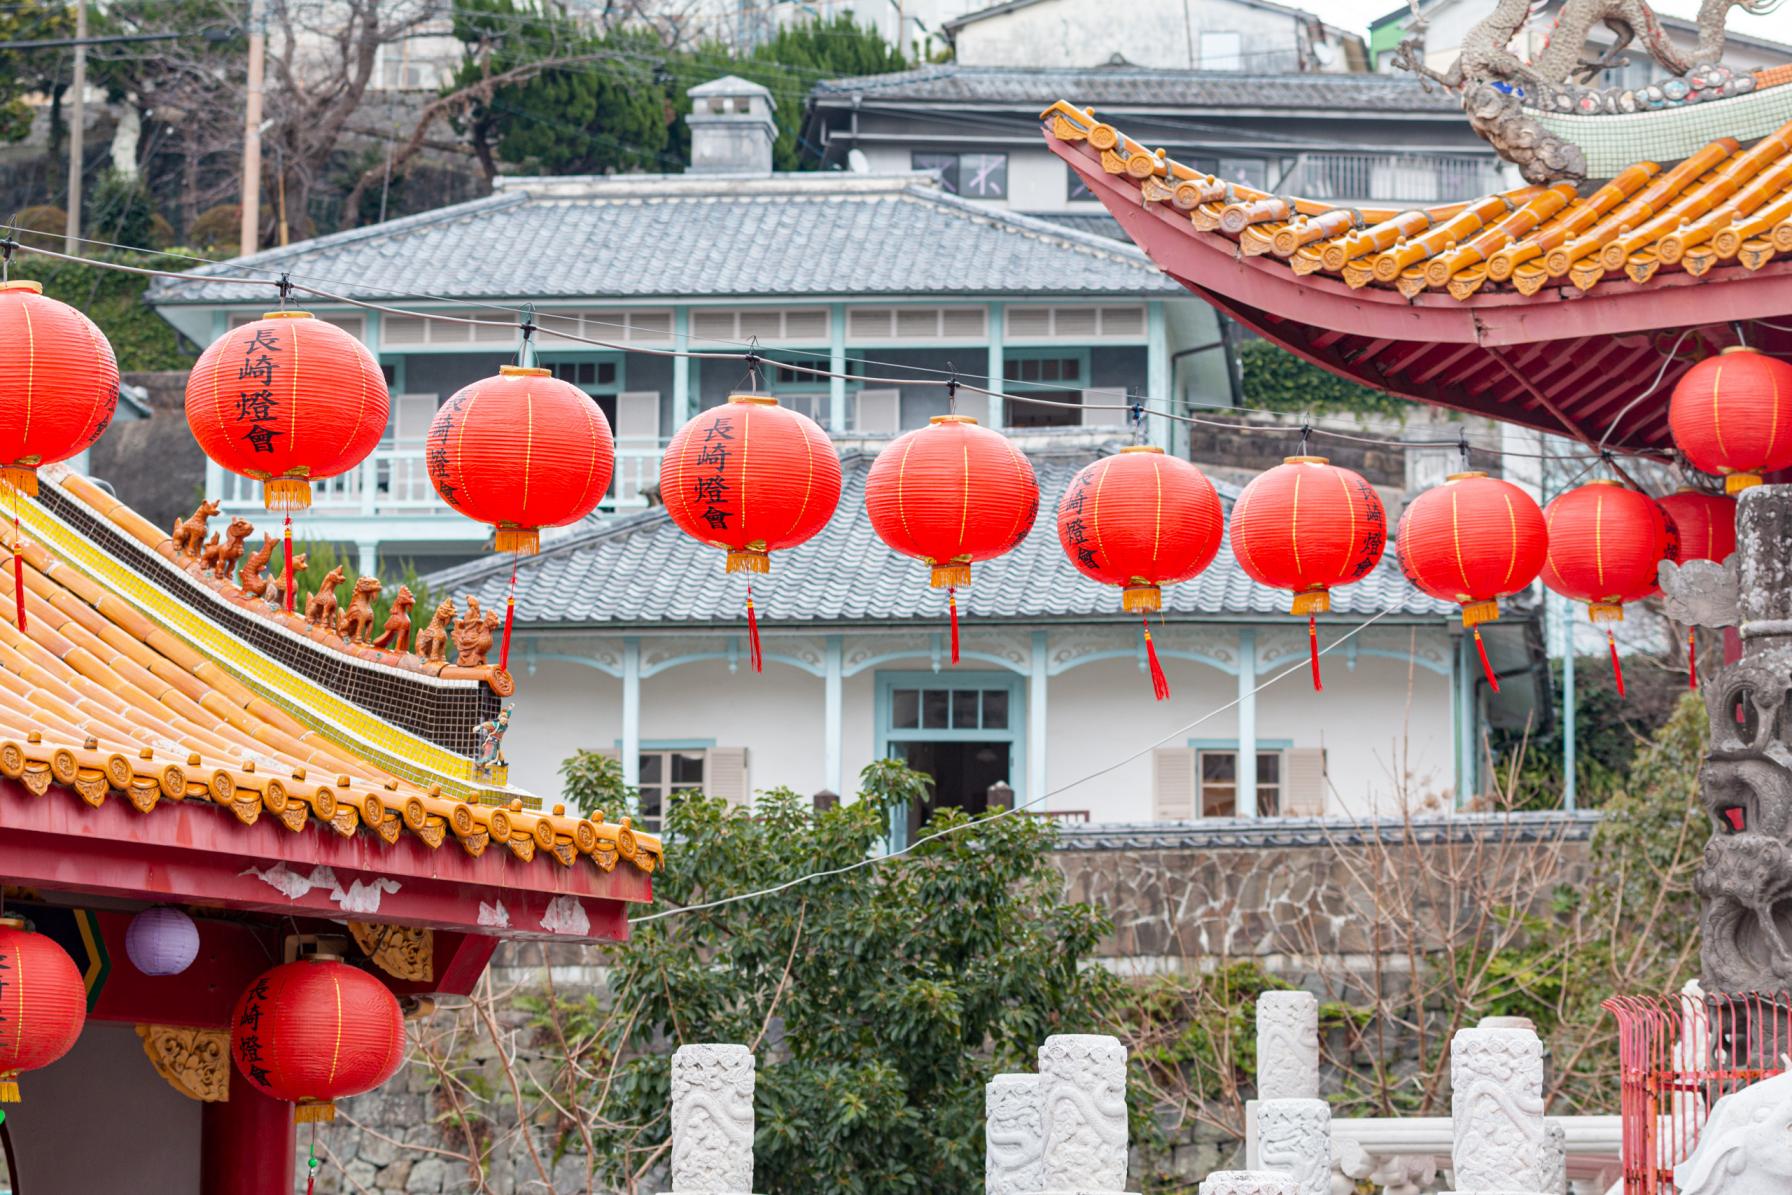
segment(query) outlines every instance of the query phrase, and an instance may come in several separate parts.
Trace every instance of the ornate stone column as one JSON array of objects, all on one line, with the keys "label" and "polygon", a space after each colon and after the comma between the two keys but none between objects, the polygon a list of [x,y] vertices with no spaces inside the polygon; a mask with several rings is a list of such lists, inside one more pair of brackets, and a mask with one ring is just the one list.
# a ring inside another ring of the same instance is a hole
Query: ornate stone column
[{"label": "ornate stone column", "polygon": [[1258,1163],[1262,1170],[1284,1173],[1294,1179],[1299,1195],[1329,1195],[1331,1184],[1332,1157],[1330,1108],[1324,1100],[1316,1099],[1262,1099],[1256,1103],[1258,1130]]},{"label": "ornate stone column", "polygon": [[1315,1099],[1319,1097],[1318,999],[1307,991],[1269,991],[1259,995],[1256,1005],[1258,1100]]},{"label": "ornate stone column", "polygon": [[700,1044],[680,1047],[673,1056],[671,1071],[672,1192],[678,1195],[746,1195],[752,1191],[753,1165],[755,1059],[748,1047],[728,1044]]},{"label": "ornate stone column", "polygon": [[1038,1051],[1043,1147],[1041,1178],[1045,1192],[1124,1192],[1127,1173],[1129,1139],[1126,1102],[1126,1050],[1115,1037],[1103,1035],[1053,1035]]},{"label": "ornate stone column", "polygon": [[1737,627],[1743,645],[1740,660],[1700,679],[1712,733],[1700,778],[1702,799],[1714,827],[1695,886],[1703,900],[1701,953],[1704,990],[1714,993],[1765,992],[1792,990],[1792,921],[1780,907],[1787,885],[1792,882],[1792,748],[1783,714],[1792,667],[1792,486],[1766,485],[1747,489],[1739,499],[1736,553],[1720,566],[1702,560],[1660,568],[1668,615],[1679,621],[1705,627]]},{"label": "ornate stone column", "polygon": [[1261,1171],[1214,1171],[1200,1184],[1199,1195],[1300,1195],[1300,1188],[1293,1179],[1281,1174]]},{"label": "ornate stone column", "polygon": [[1521,1018],[1488,1018],[1475,1028],[1459,1030],[1452,1041],[1451,1062],[1454,1179],[1457,1195],[1492,1195],[1497,1192],[1544,1192],[1547,1143],[1542,1097],[1543,1073],[1542,1043],[1528,1020]]},{"label": "ornate stone column", "polygon": [[1029,1195],[1041,1191],[1042,1133],[1039,1075],[1006,1073],[996,1075],[986,1086],[986,1195]]}]

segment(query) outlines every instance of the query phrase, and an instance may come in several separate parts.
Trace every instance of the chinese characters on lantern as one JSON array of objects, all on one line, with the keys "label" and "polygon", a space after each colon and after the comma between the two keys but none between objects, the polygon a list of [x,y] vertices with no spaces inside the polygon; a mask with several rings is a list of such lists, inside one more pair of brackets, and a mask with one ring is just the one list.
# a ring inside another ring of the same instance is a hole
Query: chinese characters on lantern
[{"label": "chinese characters on lantern", "polygon": [[735,513],[731,506],[731,489],[726,479],[726,468],[733,440],[731,419],[721,418],[703,428],[704,440],[695,461],[699,468],[707,471],[698,476],[693,486],[694,497],[705,506],[699,515],[712,529],[723,531],[728,529],[728,518]]},{"label": "chinese characters on lantern", "polygon": [[453,433],[457,425],[465,399],[459,393],[441,408],[431,425],[426,441],[426,469],[431,480],[442,499],[452,507],[459,509],[457,499],[458,487],[450,483],[451,463],[449,447]]},{"label": "chinese characters on lantern", "polygon": [[1091,546],[1087,525],[1082,517],[1088,489],[1093,480],[1089,472],[1080,472],[1075,478],[1061,505],[1062,510],[1075,516],[1063,524],[1064,536],[1080,564],[1091,569],[1100,568],[1100,563],[1096,550]]},{"label": "chinese characters on lantern", "polygon": [[283,353],[278,338],[270,330],[258,328],[245,346],[238,377],[243,387],[239,392],[235,410],[235,423],[249,425],[243,432],[243,438],[256,453],[273,453],[275,438],[284,434],[269,424],[277,418],[279,404],[274,399],[273,386],[277,370],[276,356]]},{"label": "chinese characters on lantern", "polygon": [[263,1005],[269,994],[268,979],[264,975],[256,980],[246,995],[237,1028],[236,1054],[248,1078],[259,1086],[266,1087],[270,1081],[262,1056],[262,1046],[258,1035]]},{"label": "chinese characters on lantern", "polygon": [[1372,485],[1363,478],[1353,474],[1355,485],[1364,502],[1364,515],[1368,528],[1364,535],[1361,553],[1350,574],[1349,581],[1360,580],[1375,568],[1382,557],[1386,542],[1384,509]]}]

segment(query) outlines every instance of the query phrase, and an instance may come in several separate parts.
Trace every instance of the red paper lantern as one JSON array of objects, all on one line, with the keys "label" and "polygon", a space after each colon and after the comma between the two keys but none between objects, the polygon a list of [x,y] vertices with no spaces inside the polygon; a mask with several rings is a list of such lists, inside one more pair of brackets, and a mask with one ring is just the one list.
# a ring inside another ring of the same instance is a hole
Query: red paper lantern
[{"label": "red paper lantern", "polygon": [[1672,522],[1677,533],[1679,562],[1701,559],[1722,563],[1736,548],[1736,499],[1727,496],[1706,493],[1687,486],[1674,493],[1656,501]]},{"label": "red paper lantern", "polygon": [[207,456],[226,470],[261,481],[267,510],[296,510],[310,506],[310,482],[344,473],[359,464],[376,447],[388,423],[390,399],[382,372],[374,356],[352,334],[300,311],[278,311],[226,333],[204,351],[188,377],[185,408],[192,432]]},{"label": "red paper lantern", "polygon": [[[769,553],[805,543],[826,525],[837,506],[843,481],[839,459],[825,432],[810,418],[780,405],[774,397],[752,393],[731,394],[726,403],[700,413],[676,432],[663,455],[660,477],[662,498],[674,523],[694,539],[727,551],[727,572],[766,573],[770,567]],[[763,670],[756,617],[749,583],[747,611],[753,670]]]},{"label": "red paper lantern", "polygon": [[1249,482],[1233,506],[1229,543],[1245,573],[1266,586],[1293,591],[1292,614],[1308,616],[1311,663],[1315,690],[1321,688],[1315,615],[1330,611],[1330,588],[1360,580],[1374,570],[1386,547],[1387,531],[1384,508],[1374,487],[1355,472],[1334,466],[1321,456],[1294,456]]},{"label": "red paper lantern", "polygon": [[1724,476],[1726,492],[1733,495],[1762,481],[1761,474],[1792,467],[1792,365],[1743,346],[1732,346],[1688,369],[1676,385],[1669,403],[1669,421],[1674,440],[1689,462],[1704,472]]},{"label": "red paper lantern", "polygon": [[402,1012],[392,992],[375,977],[337,960],[307,959],[275,967],[254,980],[239,999],[232,1017],[231,1052],[236,1067],[251,1084],[268,1096],[295,1104],[295,1120],[302,1122],[334,1119],[333,1100],[373,1090],[392,1076],[403,1062],[405,1038]]},{"label": "red paper lantern", "polygon": [[1441,600],[1460,603],[1464,628],[1471,628],[1488,682],[1494,692],[1500,691],[1497,678],[1488,660],[1479,625],[1499,618],[1498,599],[1526,590],[1542,570],[1547,550],[1547,530],[1541,510],[1529,494],[1517,486],[1479,471],[1453,474],[1442,484],[1415,497],[1402,516],[1396,539],[1398,558],[1408,579],[1421,591]]},{"label": "red paper lantern", "polygon": [[429,478],[444,502],[466,517],[495,525],[495,550],[533,554],[539,550],[539,528],[571,525],[593,512],[607,491],[614,467],[614,442],[608,421],[596,403],[580,388],[553,377],[548,369],[502,366],[497,377],[480,379],[459,390],[436,412],[425,443]]},{"label": "red paper lantern", "polygon": [[[1597,479],[1560,494],[1545,510],[1549,548],[1542,576],[1546,587],[1570,599],[1587,603],[1591,621],[1608,624],[1622,619],[1624,604],[1646,598],[1657,592],[1659,563],[1678,558],[1677,532],[1670,517],[1646,495],[1610,479]],[[1615,639],[1608,626],[1608,642],[1620,697],[1625,694]]]},{"label": "red paper lantern", "polygon": [[80,970],[62,947],[50,939],[28,930],[19,918],[0,918],[0,1102],[19,1101],[18,1073],[50,1065],[67,1053],[83,1030],[87,1009],[87,994]]},{"label": "red paper lantern", "polygon": [[111,345],[93,322],[74,308],[43,295],[40,282],[23,280],[0,283],[0,480],[28,495],[36,495],[38,467],[67,459],[90,447],[105,431],[115,413],[119,387],[118,369]]},{"label": "red paper lantern", "polygon": [[[1223,534],[1223,510],[1213,485],[1197,467],[1154,446],[1131,446],[1084,467],[1072,480],[1058,508],[1058,534],[1066,555],[1081,574],[1101,583],[1122,587],[1122,609],[1147,614],[1161,610],[1161,586],[1193,579],[1213,562]],[[1156,696],[1160,701],[1170,695],[1146,621],[1144,640]]]},{"label": "red paper lantern", "polygon": [[946,415],[933,417],[928,426],[901,435],[880,453],[867,474],[865,504],[873,530],[891,549],[931,565],[930,585],[948,589],[953,663],[959,662],[956,588],[970,585],[972,564],[1007,553],[1024,539],[1035,522],[1039,501],[1036,477],[1030,462],[1009,440],[966,416]]}]

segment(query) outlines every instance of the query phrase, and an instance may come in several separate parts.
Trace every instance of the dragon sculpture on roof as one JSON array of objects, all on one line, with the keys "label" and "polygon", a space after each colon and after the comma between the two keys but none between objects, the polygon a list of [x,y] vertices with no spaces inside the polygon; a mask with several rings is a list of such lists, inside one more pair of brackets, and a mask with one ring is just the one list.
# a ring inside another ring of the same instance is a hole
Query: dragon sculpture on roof
[{"label": "dragon sculpture on roof", "polygon": [[[1543,5],[1530,0],[1497,0],[1491,12],[1465,35],[1456,60],[1442,72],[1425,63],[1423,32],[1427,21],[1417,0],[1408,0],[1414,17],[1394,56],[1395,65],[1418,75],[1425,87],[1440,86],[1461,96],[1465,112],[1478,133],[1532,182],[1579,181],[1590,176],[1587,155],[1558,118],[1674,110],[1691,105],[1747,95],[1759,86],[1756,74],[1736,71],[1722,64],[1728,18],[1734,8],[1756,16],[1773,12],[1784,0],[1702,0],[1697,19],[1698,43],[1689,50],[1673,42],[1647,0],[1564,0],[1544,49],[1529,63],[1509,48]],[[1599,88],[1591,85],[1605,69],[1626,64],[1632,46],[1661,66],[1671,77],[1644,86]],[[1597,59],[1584,56],[1589,36],[1602,24],[1614,34],[1614,44]]]}]

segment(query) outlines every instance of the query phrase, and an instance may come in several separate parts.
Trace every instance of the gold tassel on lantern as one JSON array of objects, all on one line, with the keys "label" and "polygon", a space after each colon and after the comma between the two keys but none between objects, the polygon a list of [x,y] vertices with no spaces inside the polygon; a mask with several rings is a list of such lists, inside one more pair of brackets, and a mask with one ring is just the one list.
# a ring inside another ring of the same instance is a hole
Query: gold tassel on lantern
[{"label": "gold tassel on lantern", "polygon": [[494,547],[499,553],[535,554],[539,553],[540,541],[538,529],[499,525],[496,529]]},{"label": "gold tassel on lantern", "polygon": [[294,1123],[307,1123],[330,1122],[335,1119],[336,1111],[333,1101],[327,1100],[301,1100],[295,1104]]},{"label": "gold tassel on lantern", "polygon": [[1291,613],[1296,616],[1311,616],[1322,613],[1329,613],[1331,608],[1329,591],[1323,588],[1294,594]]},{"label": "gold tassel on lantern", "polygon": [[0,1077],[0,1103],[16,1103],[22,1101],[17,1080],[17,1072],[10,1072]]},{"label": "gold tassel on lantern", "polygon": [[726,568],[727,573],[747,572],[752,573],[769,573],[770,562],[768,552],[762,548],[749,547],[744,549],[730,550],[727,555]]},{"label": "gold tassel on lantern", "polygon": [[1140,612],[1161,612],[1161,589],[1158,585],[1134,583],[1125,587],[1122,593],[1123,610],[1129,613]]},{"label": "gold tassel on lantern", "polygon": [[961,558],[941,563],[931,563],[930,586],[934,588],[946,588],[969,587],[971,580],[971,567],[969,561]]},{"label": "gold tassel on lantern", "polygon": [[1488,599],[1486,600],[1464,602],[1461,607],[1462,626],[1466,629],[1471,629],[1483,623],[1497,621],[1501,615],[1497,600]]},{"label": "gold tassel on lantern", "polygon": [[263,484],[264,502],[265,509],[272,511],[288,511],[308,509],[311,505],[311,489],[309,479],[283,477],[266,479]]},{"label": "gold tassel on lantern", "polygon": [[35,468],[22,465],[15,464],[0,468],[0,484],[26,496],[35,497],[38,493],[38,478]]}]

